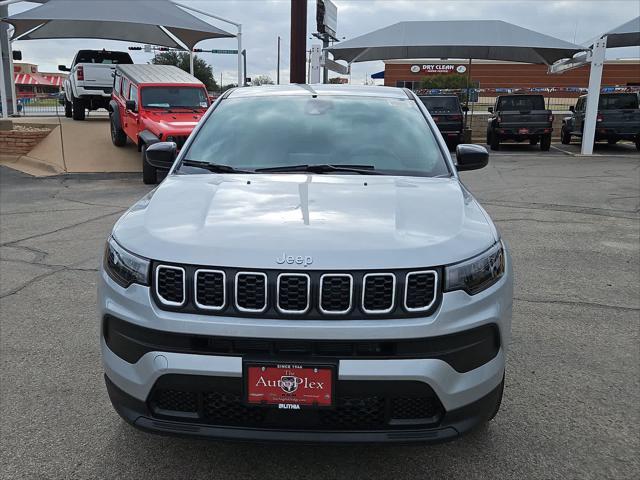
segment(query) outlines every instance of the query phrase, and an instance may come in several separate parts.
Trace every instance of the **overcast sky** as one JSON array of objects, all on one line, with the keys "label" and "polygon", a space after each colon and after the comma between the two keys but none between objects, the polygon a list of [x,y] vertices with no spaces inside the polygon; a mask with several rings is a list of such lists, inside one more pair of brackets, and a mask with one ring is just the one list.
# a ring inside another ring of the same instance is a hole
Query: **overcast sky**
[{"label": "overcast sky", "polygon": [[[582,43],[635,17],[640,15],[640,2],[636,0],[541,0],[527,1],[509,0],[439,1],[421,0],[333,0],[338,8],[338,37],[352,38],[400,21],[411,20],[449,20],[488,19],[503,20],[571,42]],[[290,0],[181,0],[182,2],[241,23],[243,27],[243,45],[247,52],[247,73],[249,77],[264,74],[270,75],[276,81],[277,37],[281,36],[281,82],[288,83],[290,19]],[[39,64],[40,71],[57,71],[57,64],[69,64],[76,51],[81,48],[126,49],[131,43],[95,40],[35,40],[16,42],[14,48],[22,50],[24,61]],[[224,84],[236,81],[236,58],[231,55],[202,54],[205,60],[212,65],[218,82],[222,72]],[[366,76],[383,69],[383,62],[367,62],[354,65],[352,69],[352,83],[363,83]],[[236,39],[220,39],[200,42],[197,47],[207,49],[235,49]],[[608,58],[640,58],[640,47],[613,49],[608,52]],[[315,0],[308,0],[308,38],[315,30]],[[10,15],[38,5],[27,2],[10,6]],[[135,63],[149,62],[152,56],[143,52],[131,52]],[[217,27],[235,32],[233,26],[212,20]],[[318,40],[307,39],[307,49]]]}]

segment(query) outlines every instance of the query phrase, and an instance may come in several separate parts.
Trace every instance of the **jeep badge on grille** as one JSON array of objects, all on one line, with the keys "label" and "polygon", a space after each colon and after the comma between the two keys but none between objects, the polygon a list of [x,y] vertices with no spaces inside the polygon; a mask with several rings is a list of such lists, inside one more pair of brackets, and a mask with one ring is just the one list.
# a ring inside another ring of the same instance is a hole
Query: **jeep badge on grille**
[{"label": "jeep badge on grille", "polygon": [[310,256],[300,256],[302,255],[295,256],[291,255],[287,255],[283,251],[282,256],[276,257],[276,263],[281,265],[284,264],[295,265],[293,264],[301,265],[305,267],[309,266],[309,265],[313,264],[313,258]]}]

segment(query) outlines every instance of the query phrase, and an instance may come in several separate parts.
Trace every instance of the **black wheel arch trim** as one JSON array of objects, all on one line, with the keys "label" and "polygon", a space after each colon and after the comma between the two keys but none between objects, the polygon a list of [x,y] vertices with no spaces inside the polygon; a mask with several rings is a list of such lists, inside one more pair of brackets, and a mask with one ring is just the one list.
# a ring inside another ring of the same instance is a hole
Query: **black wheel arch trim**
[{"label": "black wheel arch trim", "polygon": [[160,139],[154,134],[148,130],[144,130],[139,133],[139,138],[140,140],[139,145],[145,144],[146,145],[152,145],[152,144],[160,142]]}]

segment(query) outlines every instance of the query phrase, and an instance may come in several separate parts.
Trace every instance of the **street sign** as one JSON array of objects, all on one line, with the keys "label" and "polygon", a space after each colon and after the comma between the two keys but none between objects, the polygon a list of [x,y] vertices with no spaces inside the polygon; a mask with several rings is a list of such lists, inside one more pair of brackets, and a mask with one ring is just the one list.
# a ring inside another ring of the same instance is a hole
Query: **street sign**
[{"label": "street sign", "polygon": [[334,38],[337,31],[337,6],[330,0],[317,0],[316,18],[317,24],[317,32],[323,34],[327,34]]},{"label": "street sign", "polygon": [[238,54],[238,50],[210,50],[209,53],[216,54],[232,54],[236,55]]},{"label": "street sign", "polygon": [[350,73],[350,66],[341,64],[327,57],[327,52],[323,52],[323,53],[320,59],[321,65],[322,66],[332,71],[336,72],[340,74],[347,75]]}]

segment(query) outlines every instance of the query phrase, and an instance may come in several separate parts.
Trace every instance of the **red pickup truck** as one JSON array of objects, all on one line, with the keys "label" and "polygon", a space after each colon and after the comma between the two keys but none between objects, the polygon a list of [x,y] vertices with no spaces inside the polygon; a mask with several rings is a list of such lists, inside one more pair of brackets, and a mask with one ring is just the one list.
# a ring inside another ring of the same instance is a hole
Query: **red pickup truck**
[{"label": "red pickup truck", "polygon": [[157,184],[157,169],[147,162],[145,153],[148,146],[159,141],[174,141],[179,150],[211,103],[205,85],[194,77],[175,66],[132,64],[130,65],[118,65],[115,71],[112,98],[109,104],[111,136],[113,144],[120,147],[125,145],[129,139],[136,144],[142,156],[143,180],[145,184]]}]

